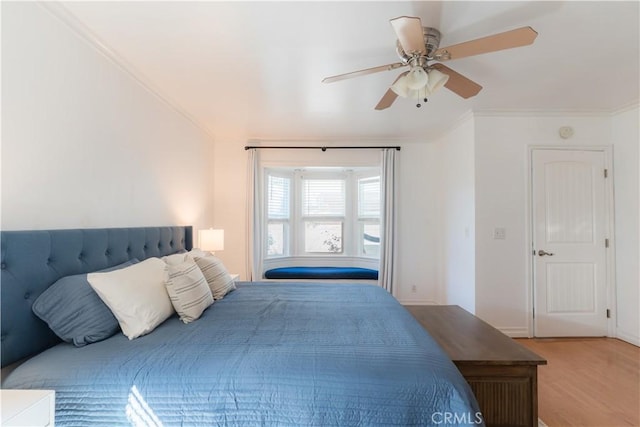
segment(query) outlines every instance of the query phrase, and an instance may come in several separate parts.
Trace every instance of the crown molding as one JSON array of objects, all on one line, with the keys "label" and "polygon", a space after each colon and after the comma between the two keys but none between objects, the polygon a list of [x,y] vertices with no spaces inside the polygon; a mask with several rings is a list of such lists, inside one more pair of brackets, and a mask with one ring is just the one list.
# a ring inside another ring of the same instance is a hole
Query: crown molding
[{"label": "crown molding", "polygon": [[569,116],[574,117],[597,117],[610,116],[612,111],[602,109],[580,110],[560,110],[538,109],[486,109],[474,111],[474,115],[478,117],[565,117]]},{"label": "crown molding", "polygon": [[38,1],[37,4],[47,11],[70,29],[83,41],[113,64],[119,69],[128,75],[138,84],[172,110],[186,119],[212,139],[215,140],[213,131],[189,113],[173,99],[168,96],[146,76],[125,59],[102,40],[87,26],[81,21],[61,3],[57,1]]},{"label": "crown molding", "polygon": [[498,116],[507,117],[565,117],[569,116],[574,117],[596,117],[611,116],[626,112],[635,109],[639,107],[639,101],[637,98],[614,109],[559,109],[555,110],[547,109],[482,109],[474,111],[474,115],[478,117],[494,117]]},{"label": "crown molding", "polygon": [[640,107],[640,103],[638,99],[628,103],[615,110],[611,111],[611,115],[613,116],[637,109]]}]

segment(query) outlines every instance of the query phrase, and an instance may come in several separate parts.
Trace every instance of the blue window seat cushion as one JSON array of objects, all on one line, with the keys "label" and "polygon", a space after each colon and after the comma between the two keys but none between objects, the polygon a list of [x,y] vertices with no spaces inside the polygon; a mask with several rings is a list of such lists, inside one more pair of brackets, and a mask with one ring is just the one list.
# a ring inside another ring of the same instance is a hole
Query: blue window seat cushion
[{"label": "blue window seat cushion", "polygon": [[265,278],[270,279],[310,279],[333,280],[339,279],[356,280],[378,280],[378,271],[371,269],[355,267],[284,267],[267,270],[265,273]]}]

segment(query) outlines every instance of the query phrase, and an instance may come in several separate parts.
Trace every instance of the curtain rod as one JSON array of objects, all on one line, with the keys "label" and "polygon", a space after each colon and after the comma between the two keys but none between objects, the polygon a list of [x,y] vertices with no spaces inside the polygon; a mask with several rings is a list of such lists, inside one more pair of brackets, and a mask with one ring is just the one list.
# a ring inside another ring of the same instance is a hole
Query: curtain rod
[{"label": "curtain rod", "polygon": [[328,149],[394,149],[400,152],[401,148],[400,146],[245,146],[244,148],[245,150],[254,149],[320,149],[325,152]]}]

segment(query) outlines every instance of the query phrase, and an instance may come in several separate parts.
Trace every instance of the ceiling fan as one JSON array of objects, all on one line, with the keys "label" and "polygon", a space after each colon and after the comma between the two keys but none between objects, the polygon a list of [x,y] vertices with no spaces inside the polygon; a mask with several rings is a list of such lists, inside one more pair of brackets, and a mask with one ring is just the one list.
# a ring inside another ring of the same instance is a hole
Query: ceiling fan
[{"label": "ceiling fan", "polygon": [[[375,110],[382,110],[390,107],[398,96],[426,101],[428,96],[443,86],[465,99],[477,95],[483,87],[439,62],[528,45],[532,44],[537,36],[537,32],[528,26],[441,48],[439,46],[441,35],[437,28],[423,27],[419,17],[400,16],[389,20],[397,36],[396,51],[402,61],[394,63],[324,78],[323,83],[328,83],[369,74],[405,67],[410,67],[398,76],[376,106]],[[418,101],[417,108],[422,105]]]}]

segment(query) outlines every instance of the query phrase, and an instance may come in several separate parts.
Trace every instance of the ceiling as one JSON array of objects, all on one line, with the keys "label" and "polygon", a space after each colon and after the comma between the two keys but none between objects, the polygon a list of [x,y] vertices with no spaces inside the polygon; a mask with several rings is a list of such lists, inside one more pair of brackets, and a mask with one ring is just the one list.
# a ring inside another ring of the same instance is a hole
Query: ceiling
[{"label": "ceiling", "polygon": [[[220,141],[245,141],[249,139],[289,140],[383,140],[424,138],[447,129],[468,111],[498,110],[589,111],[613,111],[639,100],[640,2],[578,2],[542,1],[508,2],[457,1],[439,2],[337,2],[149,2],[64,2],[64,7],[139,77],[163,95]],[[373,108],[402,69],[326,84],[320,83],[323,77],[396,62],[395,36],[388,19],[403,15],[421,17],[423,25],[437,27],[442,33],[441,47],[524,26],[531,26],[540,34],[533,45],[451,61],[445,64],[485,87],[476,97],[466,100],[445,89],[434,94],[422,108],[416,108],[413,100],[398,98],[391,108],[379,112]]]}]

